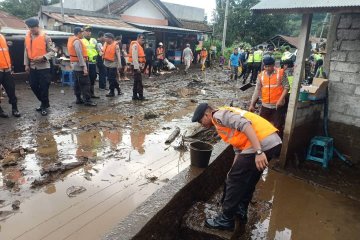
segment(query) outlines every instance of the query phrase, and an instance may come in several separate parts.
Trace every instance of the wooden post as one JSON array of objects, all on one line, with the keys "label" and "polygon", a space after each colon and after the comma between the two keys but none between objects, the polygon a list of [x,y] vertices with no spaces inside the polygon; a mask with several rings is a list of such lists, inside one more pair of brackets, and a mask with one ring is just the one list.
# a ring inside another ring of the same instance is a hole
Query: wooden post
[{"label": "wooden post", "polygon": [[301,80],[303,79],[304,61],[306,57],[306,48],[309,37],[310,27],[311,29],[312,14],[304,14],[302,17],[302,21],[300,34],[299,39],[299,47],[296,61],[297,65],[294,71],[294,76],[292,90],[290,96],[287,113],[285,126],[284,131],[283,140],[283,144],[280,157],[280,163],[282,167],[285,167],[288,153],[289,145],[292,136],[296,121],[297,109],[298,98],[299,94],[299,90],[301,86]]}]

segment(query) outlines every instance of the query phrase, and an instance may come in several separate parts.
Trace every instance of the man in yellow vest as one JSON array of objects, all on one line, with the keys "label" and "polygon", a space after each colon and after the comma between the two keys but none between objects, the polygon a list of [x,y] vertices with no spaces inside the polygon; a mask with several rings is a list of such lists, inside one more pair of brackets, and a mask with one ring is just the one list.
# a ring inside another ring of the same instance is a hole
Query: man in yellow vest
[{"label": "man in yellow vest", "polygon": [[[21,115],[18,110],[17,105],[17,98],[15,94],[15,82],[13,77],[11,73],[12,69],[11,60],[9,52],[9,48],[7,44],[7,42],[5,38],[1,33],[0,35],[0,86],[3,86],[6,92],[9,99],[9,102],[12,106],[12,115],[16,117],[20,117]],[[3,118],[7,118],[9,117],[3,110],[0,105],[0,117]],[[0,92],[1,90],[2,92],[1,87],[0,87]],[[1,103],[1,98],[0,101]]]},{"label": "man in yellow vest", "polygon": [[145,40],[145,38],[143,34],[139,34],[136,41],[132,41],[130,44],[129,53],[129,61],[132,65],[134,73],[134,77],[133,94],[132,100],[145,100],[144,96],[143,95],[143,88],[141,70],[141,65],[145,64],[146,59],[145,58],[145,53],[143,47]]},{"label": "man in yellow vest", "polygon": [[228,174],[226,179],[223,200],[222,211],[219,215],[212,219],[206,219],[205,226],[216,229],[229,230],[234,229],[235,216],[239,219],[243,226],[247,223],[247,210],[257,183],[272,157],[279,152],[282,143],[280,138],[277,133],[277,129],[269,122],[263,118],[253,113],[238,108],[230,107],[223,107],[218,109],[214,109],[206,103],[200,103],[196,109],[192,118],[192,122],[199,122],[203,127],[208,128],[214,126],[217,132],[223,141],[232,145],[235,152],[235,156],[233,164]]},{"label": "man in yellow vest", "polygon": [[40,107],[35,110],[40,112],[42,116],[46,116],[48,113],[46,109],[50,107],[49,100],[50,72],[50,61],[55,55],[54,48],[50,37],[40,30],[39,25],[39,20],[35,18],[30,18],[25,21],[25,24],[28,26],[29,30],[25,38],[25,44],[24,59],[25,71],[30,73],[30,86],[32,90],[37,98],[41,103]]},{"label": "man in yellow vest", "polygon": [[[250,48],[252,49],[249,51],[248,50],[248,54],[246,62],[247,68],[245,75],[244,74],[243,84],[245,84],[250,74],[253,75],[254,73],[254,48]],[[250,81],[251,83],[251,80]]]},{"label": "man in yellow vest", "polygon": [[263,59],[263,46],[259,46],[258,50],[255,51],[254,54],[253,75],[252,73],[251,79],[251,83],[256,84],[256,79],[258,74],[261,70],[262,63]]},{"label": "man in yellow vest", "polygon": [[87,64],[87,50],[85,44],[81,40],[83,37],[83,29],[80,27],[75,27],[73,31],[74,35],[69,37],[67,45],[68,51],[69,52],[71,65],[74,73],[75,81],[74,87],[74,91],[76,98],[76,104],[83,104],[86,106],[96,106],[97,104],[91,101],[90,80],[88,75],[89,75]]},{"label": "man in yellow vest", "polygon": [[96,59],[98,55],[98,52],[96,48],[97,46],[97,41],[95,38],[91,38],[91,30],[92,32],[91,26],[85,26],[84,28],[84,32],[82,41],[85,45],[87,50],[88,58],[88,68],[90,81],[91,85],[90,88],[91,94],[91,98],[100,98],[97,96],[95,96],[94,85],[95,87],[95,81],[97,77],[96,66]]},{"label": "man in yellow vest", "polygon": [[254,91],[249,109],[251,112],[255,111],[255,105],[260,95],[262,103],[260,111],[260,116],[266,119],[274,125],[278,130],[279,128],[280,137],[282,137],[283,130],[285,119],[285,114],[286,110],[284,107],[285,102],[285,98],[290,88],[288,80],[286,75],[283,69],[279,69],[274,67],[275,63],[275,59],[271,57],[265,57],[263,63],[264,61],[264,69],[258,76],[256,86]]}]

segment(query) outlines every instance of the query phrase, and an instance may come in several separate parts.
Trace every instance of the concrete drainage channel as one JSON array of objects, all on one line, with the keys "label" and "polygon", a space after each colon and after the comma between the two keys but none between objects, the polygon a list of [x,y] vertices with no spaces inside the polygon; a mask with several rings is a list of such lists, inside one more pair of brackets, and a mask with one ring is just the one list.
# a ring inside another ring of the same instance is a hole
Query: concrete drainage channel
[{"label": "concrete drainage channel", "polygon": [[[219,198],[219,190],[223,185],[227,173],[231,166],[234,156],[233,148],[221,142],[215,145],[210,159],[210,163],[208,167],[204,169],[190,166],[175,177],[165,186],[156,192],[133,212],[116,226],[107,234],[102,238],[107,240],[124,239],[132,239],[136,240],[153,239],[159,240],[176,239],[230,239],[226,236],[232,235],[228,231],[222,236],[218,236],[214,233],[204,232],[200,229],[196,230],[196,226],[189,226],[193,229],[189,229],[186,223],[188,222],[184,217],[197,215],[196,210],[197,204],[208,201],[214,198]],[[202,219],[205,216],[197,216]]]}]

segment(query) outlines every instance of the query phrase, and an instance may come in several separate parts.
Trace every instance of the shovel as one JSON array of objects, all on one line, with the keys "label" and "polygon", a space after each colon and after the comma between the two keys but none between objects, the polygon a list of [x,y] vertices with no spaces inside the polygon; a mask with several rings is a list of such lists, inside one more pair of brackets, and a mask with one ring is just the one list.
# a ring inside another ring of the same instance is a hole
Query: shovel
[{"label": "shovel", "polygon": [[248,83],[240,87],[240,90],[244,91],[254,86],[250,83]]}]

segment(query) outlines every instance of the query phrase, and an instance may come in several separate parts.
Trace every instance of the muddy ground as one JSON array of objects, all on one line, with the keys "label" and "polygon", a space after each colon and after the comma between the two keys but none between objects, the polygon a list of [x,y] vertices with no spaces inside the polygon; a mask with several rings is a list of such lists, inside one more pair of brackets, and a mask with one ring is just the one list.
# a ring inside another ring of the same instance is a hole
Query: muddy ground
[{"label": "muddy ground", "polygon": [[[122,81],[120,85],[125,95],[109,98],[104,97],[107,92],[97,90],[98,106],[94,108],[77,105],[71,87],[52,84],[50,88],[50,111],[48,117],[42,117],[35,109],[39,104],[25,81],[17,83],[17,95],[19,99],[19,109],[22,114],[21,118],[0,119],[0,216],[0,239],[99,239],[101,235],[132,211],[144,200],[190,164],[189,151],[181,151],[182,136],[190,137],[199,130],[198,125],[190,122],[191,115],[199,102],[208,102],[215,106],[231,104],[247,109],[253,88],[241,93],[238,83],[229,80],[228,72],[220,69],[208,69],[204,73],[195,68],[187,76],[180,72],[165,73],[153,79],[144,78],[144,94],[147,101],[132,101],[132,81]],[[172,144],[168,145],[164,142],[177,126],[182,131]],[[213,132],[206,132],[194,137],[203,140],[213,140]],[[330,185],[320,177],[320,182],[334,190],[338,186],[334,180]],[[5,100],[1,104],[4,110],[10,112],[10,107]],[[295,170],[297,176],[308,172],[306,168]],[[349,189],[356,188],[356,183],[346,184]],[[336,180],[347,173],[346,169],[339,175]],[[326,174],[326,179],[332,179],[332,174]],[[316,176],[316,170],[312,170],[312,176]]]}]

